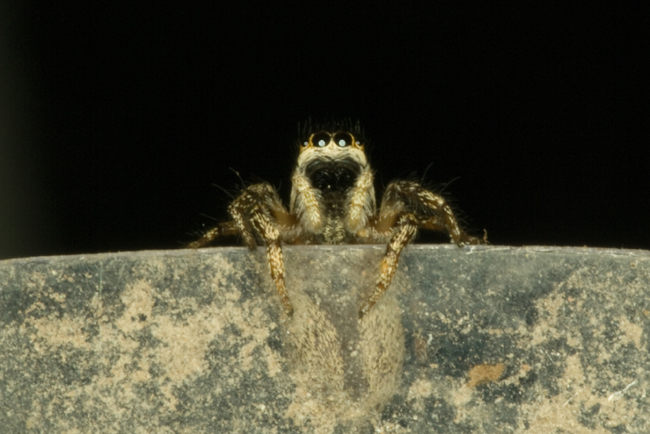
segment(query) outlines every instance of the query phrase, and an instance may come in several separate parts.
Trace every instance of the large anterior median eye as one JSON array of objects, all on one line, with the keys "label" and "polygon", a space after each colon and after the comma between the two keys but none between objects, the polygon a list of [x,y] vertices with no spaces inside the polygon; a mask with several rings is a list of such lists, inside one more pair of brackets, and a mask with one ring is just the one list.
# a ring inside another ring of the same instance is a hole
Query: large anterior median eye
[{"label": "large anterior median eye", "polygon": [[320,133],[316,133],[312,136],[311,141],[314,146],[321,147],[325,147],[330,142],[331,138],[330,134],[326,132],[318,132]]},{"label": "large anterior median eye", "polygon": [[338,146],[342,147],[351,146],[354,140],[351,134],[346,132],[337,132],[334,136],[334,141]]}]

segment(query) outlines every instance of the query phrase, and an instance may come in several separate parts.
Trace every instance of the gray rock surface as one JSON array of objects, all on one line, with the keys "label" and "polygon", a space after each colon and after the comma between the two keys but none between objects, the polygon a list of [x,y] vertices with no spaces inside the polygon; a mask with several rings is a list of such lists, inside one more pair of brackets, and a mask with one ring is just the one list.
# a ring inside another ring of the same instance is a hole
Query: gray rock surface
[{"label": "gray rock surface", "polygon": [[383,246],[285,246],[288,291],[296,309],[292,319],[283,318],[281,305],[269,275],[264,249],[222,248],[19,259],[0,261],[0,431],[15,433],[350,433],[650,433],[649,367],[650,313],[650,252],[638,251],[543,247],[514,248],[493,246],[468,247],[413,245],[404,252],[394,285],[363,320],[356,319],[360,301],[373,286]]}]

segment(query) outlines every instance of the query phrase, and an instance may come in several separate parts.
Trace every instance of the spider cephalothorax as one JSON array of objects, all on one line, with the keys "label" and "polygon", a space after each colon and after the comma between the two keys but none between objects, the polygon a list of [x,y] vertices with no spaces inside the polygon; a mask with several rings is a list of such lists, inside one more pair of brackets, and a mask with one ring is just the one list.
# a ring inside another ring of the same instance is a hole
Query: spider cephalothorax
[{"label": "spider cephalothorax", "polygon": [[202,247],[221,235],[239,234],[251,249],[261,243],[266,244],[271,272],[286,312],[290,316],[293,308],[284,283],[284,263],[280,243],[304,244],[387,243],[387,249],[381,264],[376,286],[370,297],[362,302],[359,312],[360,318],[377,302],[390,285],[397,266],[400,253],[415,235],[419,228],[449,233],[452,241],[461,247],[467,244],[479,244],[486,241],[468,235],[460,227],[452,211],[443,198],[412,181],[394,181],[386,188],[379,211],[376,205],[373,177],[357,127],[348,130],[338,129],[310,131],[301,143],[297,163],[292,175],[292,188],[289,209],[285,208],[276,190],[269,183],[260,183],[249,186],[228,207],[233,220],[221,224],[190,245],[190,247]]},{"label": "spider cephalothorax", "polygon": [[297,164],[292,176],[292,189],[289,212],[296,217],[304,231],[302,235],[303,242],[336,244],[357,242],[360,230],[367,226],[368,218],[375,212],[375,195],[373,185],[373,176],[364,151],[364,145],[349,132],[339,131],[332,134],[323,130],[312,134],[301,145]]}]

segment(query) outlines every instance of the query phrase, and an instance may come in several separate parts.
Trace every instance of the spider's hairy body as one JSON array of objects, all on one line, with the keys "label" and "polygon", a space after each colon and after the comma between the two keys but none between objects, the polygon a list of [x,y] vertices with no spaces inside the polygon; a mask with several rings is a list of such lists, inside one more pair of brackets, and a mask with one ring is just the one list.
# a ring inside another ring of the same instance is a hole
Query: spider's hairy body
[{"label": "spider's hairy body", "polygon": [[388,185],[378,210],[375,196],[373,172],[368,162],[358,129],[353,132],[333,129],[333,132],[321,131],[312,132],[300,145],[300,152],[292,177],[292,188],[289,209],[285,208],[276,190],[269,183],[260,183],[249,186],[233,201],[229,208],[232,219],[207,232],[203,237],[189,246],[200,247],[222,235],[240,234],[249,247],[254,248],[260,243],[266,245],[271,274],[287,314],[291,314],[293,307],[284,284],[284,265],[281,244],[352,244],[387,243],[386,253],[381,262],[375,290],[367,300],[363,301],[359,311],[360,318],[379,300],[392,281],[401,251],[413,239],[419,228],[448,232],[452,241],[461,247],[466,244],[478,244],[486,241],[468,235],[460,228],[452,211],[443,198],[411,181],[394,181]]},{"label": "spider's hairy body", "polygon": [[344,147],[329,143],[322,147],[303,144],[292,178],[292,189],[289,212],[298,218],[299,227],[302,228],[301,241],[305,243],[318,243],[337,244],[358,242],[359,231],[367,226],[368,217],[375,213],[375,197],[372,172],[362,147],[356,143]]}]

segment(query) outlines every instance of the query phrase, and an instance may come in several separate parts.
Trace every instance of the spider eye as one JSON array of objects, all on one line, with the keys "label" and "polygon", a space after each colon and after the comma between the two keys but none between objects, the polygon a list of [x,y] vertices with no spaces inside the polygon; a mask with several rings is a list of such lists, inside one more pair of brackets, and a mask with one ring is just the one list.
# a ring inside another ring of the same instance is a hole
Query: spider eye
[{"label": "spider eye", "polygon": [[312,144],[315,146],[321,147],[325,147],[330,141],[331,140],[331,136],[326,132],[321,132],[313,135],[311,139]]},{"label": "spider eye", "polygon": [[351,146],[354,141],[354,140],[351,134],[346,132],[339,132],[334,135],[334,140],[337,145],[341,147]]}]

